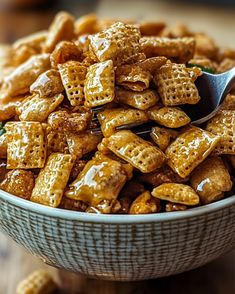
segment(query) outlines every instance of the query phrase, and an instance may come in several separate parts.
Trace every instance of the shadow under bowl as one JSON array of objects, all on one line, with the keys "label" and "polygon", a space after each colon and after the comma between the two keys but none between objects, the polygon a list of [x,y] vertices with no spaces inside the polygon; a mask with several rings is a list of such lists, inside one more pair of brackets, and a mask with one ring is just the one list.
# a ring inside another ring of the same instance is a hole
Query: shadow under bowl
[{"label": "shadow under bowl", "polygon": [[76,212],[47,207],[24,200],[0,190],[0,230],[6,234],[33,254],[51,266],[87,275],[96,278],[119,281],[135,281],[163,277],[187,271],[206,264],[235,248],[235,195],[212,204],[192,209],[186,211],[144,215],[100,215]]}]

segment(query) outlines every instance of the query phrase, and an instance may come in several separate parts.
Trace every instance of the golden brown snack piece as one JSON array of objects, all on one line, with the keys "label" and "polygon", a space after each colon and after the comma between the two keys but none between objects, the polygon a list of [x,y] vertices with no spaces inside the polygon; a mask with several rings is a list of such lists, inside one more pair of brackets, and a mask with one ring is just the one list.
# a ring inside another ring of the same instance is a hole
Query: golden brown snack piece
[{"label": "golden brown snack piece", "polygon": [[190,119],[184,111],[177,107],[165,107],[159,108],[159,106],[154,106],[156,107],[151,108],[147,111],[148,115],[149,118],[166,127],[171,128],[178,128],[186,125],[190,123]]},{"label": "golden brown snack piece", "polygon": [[19,66],[21,64],[25,62],[31,57],[39,53],[33,48],[26,46],[22,46],[20,47],[14,51],[13,59],[12,61],[15,66]]},{"label": "golden brown snack piece", "polygon": [[38,94],[41,97],[51,97],[64,91],[64,88],[58,71],[54,69],[51,69],[41,74],[37,79],[30,87],[30,92]]},{"label": "golden brown snack piece", "polygon": [[58,65],[59,70],[61,77],[62,82],[64,87],[66,91],[67,96],[72,106],[76,106],[83,105],[85,96],[84,95],[84,83],[86,78],[87,68],[79,62],[77,61],[72,61],[72,60],[62,64]]},{"label": "golden brown snack piece", "polygon": [[90,205],[96,207],[101,201],[105,200],[109,201],[116,200],[117,196],[127,180],[127,176],[126,171],[124,165],[116,161],[111,159],[104,155],[97,153],[93,159],[88,162],[85,167],[74,182],[70,185],[70,189],[66,191],[65,196],[72,199],[84,201]]},{"label": "golden brown snack piece", "polygon": [[156,91],[155,91],[148,89],[144,91],[140,92],[132,91],[124,89],[118,88],[115,93],[115,97],[118,102],[131,106],[140,110],[145,110],[155,105],[159,100],[160,99]]},{"label": "golden brown snack piece", "polygon": [[40,31],[29,35],[25,37],[21,38],[17,40],[13,43],[13,49],[16,51],[20,49],[22,47],[30,48],[34,50],[38,53],[41,53],[42,49],[42,45],[45,41],[47,37],[48,32],[45,29],[44,31]]},{"label": "golden brown snack piece", "polygon": [[47,154],[49,155],[52,153],[58,152],[61,153],[69,153],[68,150],[67,140],[66,135],[65,133],[59,130],[53,129],[48,125],[46,128],[47,147]]},{"label": "golden brown snack piece", "polygon": [[165,27],[166,26],[165,22],[160,22],[162,21],[156,22],[149,22],[145,21],[147,22],[141,22],[139,26],[140,32],[141,32],[141,36],[156,36],[160,34]]},{"label": "golden brown snack piece", "polygon": [[166,27],[162,33],[161,34],[162,37],[173,38],[179,38],[188,37],[192,37],[193,34],[190,32],[188,27],[183,23],[179,23],[174,25],[172,26],[174,27]]},{"label": "golden brown snack piece", "polygon": [[7,132],[7,169],[22,169],[43,168],[45,163],[46,157],[46,147],[45,136],[43,128],[40,122],[7,122],[4,127]]},{"label": "golden brown snack piece", "polygon": [[81,201],[77,200],[70,199],[64,196],[63,195],[59,208],[69,210],[84,212],[88,207],[89,206],[85,203]]},{"label": "golden brown snack piece", "polygon": [[7,169],[7,164],[5,159],[0,159],[0,183],[3,181],[7,173],[8,172],[10,171],[8,170]]},{"label": "golden brown snack piece", "polygon": [[162,66],[157,72],[154,78],[154,80],[158,88],[158,91],[162,99],[163,104],[166,106],[174,106],[184,104],[194,104],[198,103],[200,99],[197,88],[194,83],[194,78],[190,74],[191,69],[187,69],[184,64],[177,64],[168,62],[168,63]]},{"label": "golden brown snack piece", "polygon": [[59,132],[78,133],[86,130],[90,123],[92,115],[90,111],[78,112],[70,112],[66,110],[59,110],[50,114],[48,118],[48,123],[51,127],[54,130],[61,131]]},{"label": "golden brown snack piece", "polygon": [[26,97],[18,96],[20,97],[11,98],[7,101],[1,101],[1,98],[0,101],[0,121],[5,121],[10,119],[16,115],[16,109],[21,103],[25,98]]},{"label": "golden brown snack piece", "polygon": [[215,43],[213,39],[207,35],[203,33],[195,33],[194,36],[196,43],[195,53],[198,55],[205,56],[211,59],[216,59],[218,52],[218,48]]},{"label": "golden brown snack piece", "polygon": [[66,12],[61,11],[57,14],[54,19],[49,29],[47,37],[43,47],[43,51],[49,53],[51,53],[54,49],[57,43],[64,40],[68,40],[69,41],[73,39],[74,35],[74,20],[73,16]]},{"label": "golden brown snack piece", "polygon": [[17,287],[16,294],[49,294],[53,293],[56,289],[57,288],[52,278],[49,273],[45,270],[38,270],[34,272],[21,282],[19,284]]},{"label": "golden brown snack piece", "polygon": [[199,197],[193,189],[189,186],[184,184],[172,183],[165,183],[153,189],[152,194],[155,197],[162,200],[166,200],[175,203],[179,203],[185,205],[191,206],[198,205],[200,201]]},{"label": "golden brown snack piece", "polygon": [[67,139],[68,149],[70,153],[70,154],[74,155],[78,159],[82,158],[83,156],[84,155],[92,151],[95,151],[97,148],[98,143],[100,142],[102,137],[99,135],[92,134],[88,132],[87,133],[79,134],[67,134]]},{"label": "golden brown snack piece", "polygon": [[96,14],[91,13],[78,18],[75,22],[74,27],[75,25],[75,32],[76,36],[80,36],[86,34],[92,34],[97,33],[97,23],[98,19],[96,15]]},{"label": "golden brown snack piece", "polygon": [[5,132],[4,134],[0,135],[0,158],[7,158],[7,137]]},{"label": "golden brown snack piece", "polygon": [[163,65],[167,62],[167,58],[163,56],[162,56],[147,58],[143,55],[143,60],[138,61],[136,64],[137,65],[143,70],[147,71],[153,75],[154,75],[157,70]]},{"label": "golden brown snack piece", "polygon": [[45,205],[53,207],[59,207],[63,194],[64,190],[69,179],[70,173],[73,167],[74,159],[72,155],[59,153],[54,153],[50,155],[44,168],[40,170],[38,177],[36,179],[35,186],[32,192],[31,201],[39,203]]},{"label": "golden brown snack piece", "polygon": [[174,142],[169,145],[165,153],[167,157],[167,163],[177,174],[183,178],[187,177],[194,169],[198,165],[211,153],[219,142],[220,137],[202,129],[195,127],[190,127],[176,138]]},{"label": "golden brown snack piece", "polygon": [[25,99],[16,109],[17,114],[19,115],[19,119],[22,121],[29,121],[44,122],[53,111],[60,105],[64,98],[65,97],[61,94],[55,95],[54,97],[44,98],[40,97],[36,94]]},{"label": "golden brown snack piece", "polygon": [[5,178],[3,181],[0,185],[0,189],[1,189],[9,193],[28,200],[30,199],[32,191],[34,187],[34,176],[32,172],[19,169],[15,169],[11,171],[10,171],[6,174]]},{"label": "golden brown snack piece", "polygon": [[214,117],[207,123],[206,129],[212,133],[221,137],[220,141],[216,147],[213,153],[218,155],[221,154],[231,154],[231,155],[235,154],[235,110],[222,110]]},{"label": "golden brown snack piece", "polygon": [[116,84],[122,86],[127,89],[140,92],[145,90],[150,87],[149,86],[152,76],[150,72],[143,69],[140,66],[136,65],[130,65],[126,64],[119,67],[117,69],[115,73],[116,80]]},{"label": "golden brown snack piece", "polygon": [[41,73],[49,69],[50,65],[49,54],[39,54],[41,55],[36,55],[29,58],[26,62],[22,64],[13,71],[10,75],[5,77],[4,80],[3,88],[1,90],[1,94],[3,98],[16,96],[22,94],[29,92],[29,89],[31,85],[37,78]]},{"label": "golden brown snack piece", "polygon": [[141,47],[143,51],[146,55],[148,57],[160,56],[164,56],[171,59],[172,60],[177,62],[184,63],[192,59],[195,49],[195,42],[194,38],[189,37],[172,39],[164,37],[142,37],[140,40]]},{"label": "golden brown snack piece", "polygon": [[235,95],[229,94],[225,97],[225,98],[220,108],[220,110],[231,110],[235,111]]},{"label": "golden brown snack piece", "polygon": [[169,145],[172,139],[176,138],[178,133],[175,131],[169,129],[157,127],[158,126],[154,127],[153,127],[150,134],[151,137],[154,142],[162,151],[165,151],[166,149]]},{"label": "golden brown snack piece", "polygon": [[57,68],[58,64],[62,64],[70,60],[79,61],[81,60],[82,55],[82,51],[75,43],[67,41],[60,41],[62,42],[58,43],[53,51],[50,56],[50,59],[52,67]]},{"label": "golden brown snack piece", "polygon": [[134,26],[130,25],[126,25],[120,22],[117,22],[107,29],[94,35],[90,35],[90,44],[91,48],[100,62],[106,61],[111,59],[116,67],[116,65],[124,64],[130,57],[141,52],[141,49],[139,44],[140,34],[139,29]]},{"label": "golden brown snack piece", "polygon": [[218,73],[222,73],[227,71],[233,68],[234,66],[235,68],[235,59],[227,58],[225,58],[225,60],[224,58],[218,66],[217,71]]},{"label": "golden brown snack piece", "polygon": [[0,44],[0,83],[1,85],[3,81],[5,76],[9,75],[14,69],[13,57],[14,53],[12,46],[5,44]]},{"label": "golden brown snack piece", "polygon": [[210,59],[204,56],[196,56],[198,55],[195,56],[187,63],[200,66],[206,68],[210,69],[216,72],[217,68],[217,63]]},{"label": "golden brown snack piece", "polygon": [[183,211],[187,210],[187,206],[182,204],[168,202],[165,207],[166,212],[179,211]]},{"label": "golden brown snack piece", "polygon": [[158,212],[160,209],[160,201],[152,196],[151,195],[149,191],[145,191],[134,200],[130,207],[129,213],[132,214],[146,214]]},{"label": "golden brown snack piece", "polygon": [[230,178],[230,175],[221,158],[217,157],[209,157],[203,162],[193,171],[192,176],[190,180],[191,185],[200,197],[202,203],[205,204],[210,203],[219,199],[223,198],[224,192],[231,190],[233,184]]},{"label": "golden brown snack piece", "polygon": [[165,165],[161,167],[150,173],[142,174],[136,178],[141,182],[143,183],[151,185],[155,187],[156,187],[164,183],[184,183],[188,181],[190,179],[188,178],[182,178],[169,167],[170,166]]},{"label": "golden brown snack piece", "polygon": [[90,107],[94,107],[108,103],[113,101],[115,96],[114,93],[114,86],[115,88],[114,81],[115,77],[114,76],[114,69],[112,59],[107,61],[98,63],[90,66],[87,72],[84,89],[85,95],[85,106]]},{"label": "golden brown snack piece", "polygon": [[165,159],[165,155],[161,150],[154,146],[149,142],[144,140],[133,133],[127,130],[123,130],[116,133],[109,137],[104,139],[107,146],[111,151],[119,157],[130,163],[134,167],[138,169],[143,173],[147,173],[151,172],[156,169],[162,165]]},{"label": "golden brown snack piece", "polygon": [[107,109],[102,112],[98,114],[98,119],[100,123],[103,135],[107,137],[111,135],[116,132],[116,127],[128,124],[135,123],[143,123],[148,121],[148,118],[145,112],[140,110],[128,108],[114,108],[112,109]]}]

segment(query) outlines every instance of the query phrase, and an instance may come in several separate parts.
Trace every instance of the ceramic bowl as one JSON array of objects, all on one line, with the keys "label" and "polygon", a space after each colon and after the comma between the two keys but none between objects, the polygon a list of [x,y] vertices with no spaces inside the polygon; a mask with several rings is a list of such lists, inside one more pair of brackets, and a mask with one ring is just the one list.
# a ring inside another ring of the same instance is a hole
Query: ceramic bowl
[{"label": "ceramic bowl", "polygon": [[144,215],[99,215],[69,211],[47,207],[26,201],[4,192],[0,190],[0,230],[6,234],[33,254],[38,257],[46,263],[55,267],[103,279],[121,281],[131,281],[149,279],[168,276],[190,270],[205,264],[230,251],[235,248],[235,195],[215,203],[186,211]]}]

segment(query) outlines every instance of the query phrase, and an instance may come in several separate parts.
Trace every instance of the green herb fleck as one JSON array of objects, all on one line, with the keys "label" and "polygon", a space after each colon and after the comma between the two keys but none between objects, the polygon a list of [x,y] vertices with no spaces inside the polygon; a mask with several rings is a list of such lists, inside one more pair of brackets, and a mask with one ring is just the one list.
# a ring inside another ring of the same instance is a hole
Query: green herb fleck
[{"label": "green herb fleck", "polygon": [[201,69],[203,71],[208,73],[215,74],[215,70],[212,68],[208,67],[204,67],[200,65],[191,63],[189,63],[188,62],[187,67],[191,67],[189,68],[193,67],[197,67]]}]

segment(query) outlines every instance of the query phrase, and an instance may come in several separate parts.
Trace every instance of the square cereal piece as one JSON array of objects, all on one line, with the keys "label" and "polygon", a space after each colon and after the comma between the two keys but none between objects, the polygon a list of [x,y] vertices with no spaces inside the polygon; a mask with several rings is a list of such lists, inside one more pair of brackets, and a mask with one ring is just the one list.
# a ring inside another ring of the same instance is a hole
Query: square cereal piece
[{"label": "square cereal piece", "polygon": [[22,121],[31,121],[44,122],[50,114],[51,113],[60,105],[64,98],[65,97],[61,94],[55,95],[54,97],[44,98],[38,97],[40,96],[36,94],[25,99],[17,108],[17,114],[19,115],[19,119]]},{"label": "square cereal piece", "polygon": [[139,43],[140,36],[140,32],[138,28],[132,25],[126,25],[120,22],[117,22],[105,30],[94,35],[90,36],[90,44],[91,48],[97,57],[99,61],[103,62],[111,59],[116,67],[116,65],[124,64],[130,57],[141,52],[141,49]]},{"label": "square cereal piece", "polygon": [[114,71],[113,64],[112,60],[108,60],[108,61],[97,63],[89,67],[86,77],[84,89],[85,95],[85,106],[90,107],[94,107],[108,103],[113,101],[115,96],[114,93],[114,86],[115,88],[114,81],[115,77],[114,76]]},{"label": "square cereal piece", "polygon": [[86,76],[87,70],[87,68],[77,61],[69,61],[67,62],[58,66],[62,81],[64,87],[68,98],[72,106],[76,106],[83,105],[85,96],[84,95],[84,84]]},{"label": "square cereal piece", "polygon": [[129,124],[136,123],[143,123],[148,121],[148,118],[145,112],[141,110],[129,108],[114,108],[112,109],[107,109],[101,112],[96,116],[98,116],[99,124],[100,122],[102,132],[105,137],[107,137],[111,135],[116,132],[116,127]]},{"label": "square cereal piece", "polygon": [[57,14],[54,19],[50,27],[43,47],[43,51],[49,53],[51,53],[54,49],[57,43],[64,40],[68,40],[68,41],[72,40],[75,34],[74,33],[74,20],[73,16],[66,12],[61,11]]},{"label": "square cereal piece", "polygon": [[190,181],[192,187],[197,193],[200,197],[202,203],[206,204],[220,199],[224,197],[224,192],[231,190],[233,184],[231,180],[230,175],[228,171],[221,158],[217,157],[209,157],[196,168],[193,172]]},{"label": "square cereal piece", "polygon": [[114,153],[119,157],[130,163],[134,167],[138,169],[143,173],[147,173],[151,172],[164,164],[165,156],[161,150],[154,146],[149,142],[144,140],[133,133],[127,130],[117,132],[108,138],[104,139],[104,144]]},{"label": "square cereal piece", "polygon": [[220,137],[213,134],[197,127],[191,127],[185,131],[177,137],[175,141],[168,146],[165,153],[167,157],[167,163],[180,177],[185,178],[211,153],[219,142]]},{"label": "square cereal piece", "polygon": [[177,64],[168,62],[168,63],[162,66],[157,72],[154,78],[154,80],[158,88],[158,92],[161,98],[164,105],[167,106],[173,106],[185,104],[194,104],[198,103],[200,99],[198,91],[194,83],[194,77],[191,76],[189,71],[184,64]]},{"label": "square cereal piece", "polygon": [[9,193],[28,200],[30,199],[32,191],[34,187],[35,182],[34,179],[34,174],[30,171],[23,170],[19,169],[13,169],[15,170],[10,171],[6,174],[5,179],[1,182],[0,186],[0,190],[1,189]]},{"label": "square cereal piece", "polygon": [[120,89],[116,89],[115,95],[118,102],[125,104],[140,110],[145,110],[155,105],[159,100],[160,99],[157,93],[157,92],[148,89],[144,91],[140,92],[127,90],[119,88]]},{"label": "square cereal piece", "polygon": [[7,132],[7,169],[18,169],[16,168],[25,169],[43,168],[45,163],[46,157],[46,144],[44,131],[41,123],[37,122],[9,122],[4,126]]},{"label": "square cereal piece", "polygon": [[199,196],[196,193],[190,186],[184,184],[172,183],[165,183],[153,189],[152,194],[155,197],[159,199],[181,204],[186,205],[193,206],[199,204],[200,200]]},{"label": "square cereal piece", "polygon": [[177,107],[163,107],[159,108],[159,106],[155,106],[155,107],[149,109],[147,112],[149,118],[155,121],[159,124],[169,128],[178,128],[186,125],[190,123],[190,119],[184,111]]},{"label": "square cereal piece", "polygon": [[181,38],[177,38],[155,37],[151,36],[149,37],[142,37],[140,40],[141,47],[143,51],[147,57],[162,56],[164,56],[170,59],[176,61],[174,62],[184,63],[188,61],[193,57],[195,49],[195,42],[194,38],[188,37]]},{"label": "square cereal piece", "polygon": [[74,160],[73,156],[69,154],[53,153],[49,157],[45,166],[40,172],[36,180],[35,186],[32,192],[31,201],[39,203],[45,205],[53,207],[57,207],[59,206],[67,183],[73,166]]},{"label": "square cereal piece", "polygon": [[206,129],[212,133],[221,137],[221,139],[219,143],[216,147],[213,153],[214,154],[229,154],[234,155],[235,153],[235,110],[222,110],[214,117],[207,123]]},{"label": "square cereal piece", "polygon": [[37,94],[41,97],[46,97],[44,98],[52,97],[57,94],[63,93],[64,89],[64,88],[58,71],[54,69],[51,69],[41,74],[37,79],[30,87],[30,92],[33,94]]},{"label": "square cereal piece", "polygon": [[66,197],[76,200],[80,200],[92,206],[96,207],[103,201],[111,201],[116,199],[120,191],[124,185],[128,178],[127,172],[123,164],[104,155],[98,152],[93,159],[88,162],[82,171],[78,176],[76,180],[70,185],[70,188],[65,194]]}]

